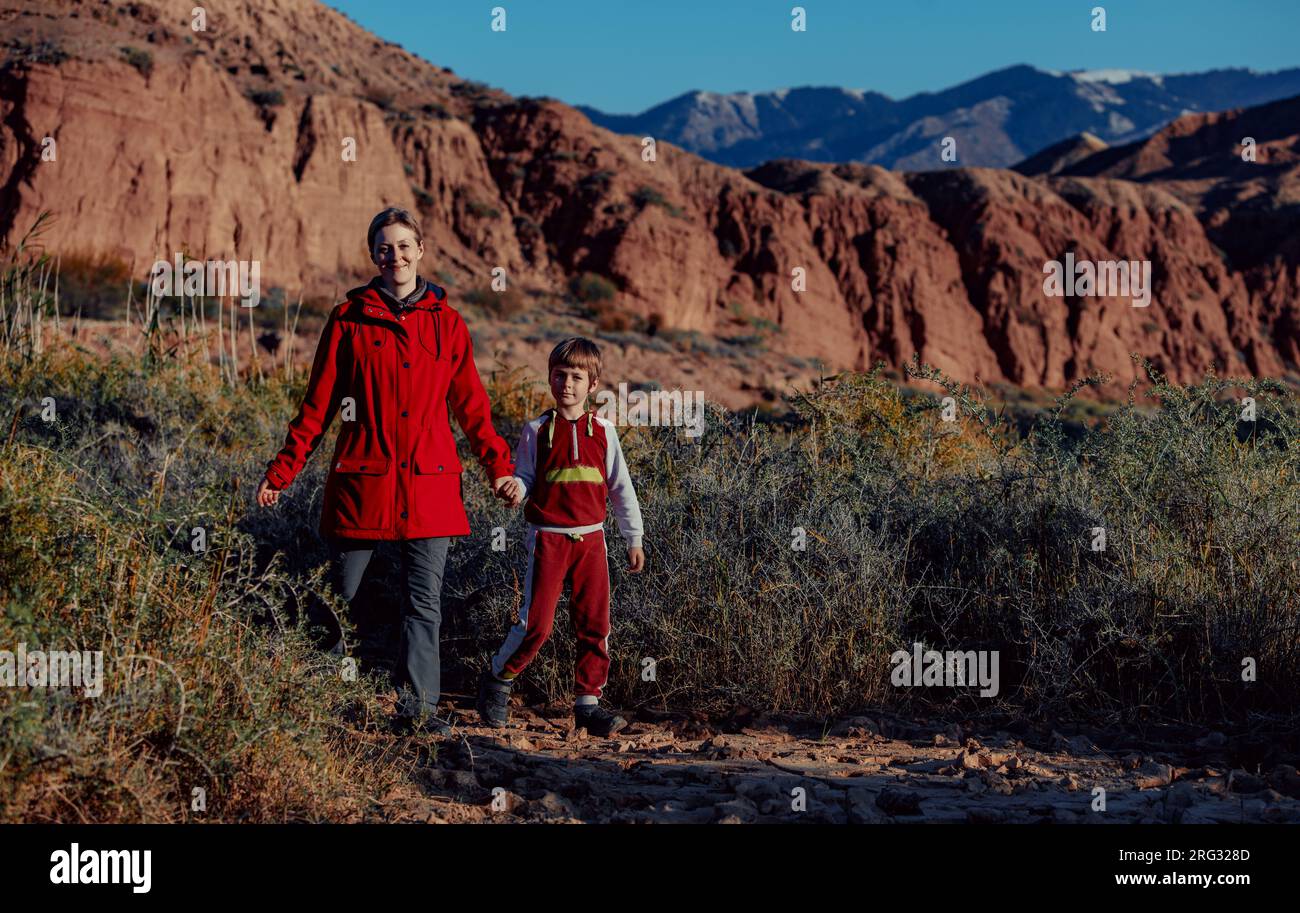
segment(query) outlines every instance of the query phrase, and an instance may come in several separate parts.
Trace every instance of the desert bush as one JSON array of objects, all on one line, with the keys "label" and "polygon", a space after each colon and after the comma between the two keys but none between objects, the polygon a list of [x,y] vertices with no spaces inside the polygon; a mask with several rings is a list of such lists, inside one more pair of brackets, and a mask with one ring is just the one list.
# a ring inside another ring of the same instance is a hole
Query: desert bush
[{"label": "desert bush", "polygon": [[570,288],[575,297],[580,301],[589,305],[601,302],[611,301],[616,297],[617,288],[613,282],[598,274],[588,272],[573,277],[570,281]]},{"label": "desert bush", "polygon": [[251,102],[261,108],[269,108],[282,106],[285,100],[283,92],[277,89],[271,89],[267,90],[251,90],[245,94]]},{"label": "desert bush", "polygon": [[[395,783],[397,772],[371,766],[365,741],[340,740],[339,720],[376,717],[376,684],[367,673],[346,681],[336,659],[313,647],[303,606],[309,598],[338,604],[322,580],[324,553],[293,540],[313,523],[290,499],[284,514],[248,526],[248,494],[286,406],[299,391],[273,382],[256,391],[223,387],[212,369],[199,372],[179,362],[92,361],[66,348],[48,350],[29,365],[8,361],[2,366],[4,414],[15,416],[0,467],[0,596],[6,602],[0,632],[4,648],[103,650],[104,691],[93,698],[76,689],[0,688],[0,806],[5,820],[157,821],[199,820],[258,821],[358,819],[374,811],[356,779]],[[195,528],[205,529],[210,548],[198,553],[191,548]],[[206,791],[206,812],[191,811],[194,789]],[[283,549],[274,547],[275,522],[287,524]],[[56,405],[51,422],[39,417],[46,396]]]},{"label": "desert bush", "polygon": [[529,310],[528,298],[517,286],[512,284],[502,291],[495,291],[489,286],[480,286],[466,290],[461,296],[462,301],[480,308],[498,319],[510,319]]},{"label": "desert bush", "polygon": [[466,207],[467,212],[476,218],[495,219],[499,218],[501,214],[500,210],[486,203],[472,199],[467,202]]},{"label": "desert bush", "polygon": [[[1300,694],[1296,558],[1300,525],[1299,420],[1294,392],[1275,382],[1207,379],[1190,387],[1169,384],[1148,366],[1149,392],[1067,428],[1068,395],[1022,429],[971,391],[918,364],[908,377],[936,393],[908,392],[877,371],[836,375],[793,397],[788,421],[708,407],[699,439],[673,428],[619,428],[646,519],[647,572],[627,575],[621,540],[610,532],[614,668],[607,693],[619,705],[719,713],[737,708],[825,715],[879,706],[1123,721],[1242,720],[1292,713]],[[205,363],[151,355],[94,359],[70,347],[8,348],[0,362],[0,529],[0,645],[105,651],[105,693],[97,698],[50,689],[0,688],[0,815],[6,820],[189,820],[194,787],[208,791],[207,820],[352,820],[382,813],[378,800],[428,747],[418,740],[396,747],[376,735],[397,624],[381,614],[359,640],[364,600],[347,613],[326,582],[327,553],[316,532],[324,467],[318,457],[272,511],[253,510],[249,499],[302,394],[303,376],[235,382]],[[492,497],[461,439],[472,533],[450,549],[444,587],[446,689],[467,685],[497,645],[522,597],[524,520]],[[1001,653],[1001,693],[990,702],[965,689],[893,689],[890,654],[917,641],[933,649],[991,649]],[[497,428],[513,442],[523,421],[550,405],[544,390],[516,369],[488,377]],[[572,683],[573,643],[562,604],[555,635],[520,684],[526,696],[564,700]],[[362,672],[351,682],[314,638],[320,605],[342,616]],[[367,584],[377,605],[394,606],[400,570],[381,561]],[[491,529],[505,527],[510,548],[493,551]],[[1241,421],[1241,397],[1253,397],[1258,419]],[[939,396],[951,396],[958,413],[945,422]],[[656,660],[655,681],[641,680],[643,658]],[[1257,663],[1258,681],[1242,681],[1244,659]],[[204,529],[209,549],[193,551],[194,529]],[[1106,549],[1094,551],[1095,529],[1106,530]]]},{"label": "desert bush", "polygon": [[633,194],[632,198],[639,208],[643,209],[649,205],[656,205],[666,210],[671,216],[681,218],[684,214],[684,210],[668,201],[661,191],[648,185],[639,187]]},{"label": "desert bush", "polygon": [[[893,689],[888,683],[889,655],[918,641],[933,649],[997,649],[1001,657],[1001,707],[1032,714],[1102,715],[1117,720],[1176,718],[1192,720],[1286,711],[1297,696],[1295,552],[1300,521],[1300,492],[1295,473],[1297,417],[1293,394],[1274,384],[1215,380],[1181,389],[1152,378],[1156,409],[1129,403],[1073,440],[1049,413],[1028,438],[954,384],[962,412],[955,423],[941,422],[935,397],[907,398],[878,372],[839,375],[796,403],[802,425],[788,434],[713,411],[700,441],[649,427],[622,431],[645,514],[651,568],[642,576],[625,575],[617,538],[610,545],[614,595],[612,698],[627,705],[720,710],[736,706],[825,714],[881,704],[959,701],[969,713],[989,703],[942,689]],[[485,552],[461,570],[461,580],[480,579],[484,650],[495,642],[518,598],[518,551],[508,557]],[[540,695],[559,699],[570,685],[572,645],[560,624],[556,641],[529,674]],[[1267,443],[1239,443],[1225,391],[1234,383],[1250,393],[1277,432]],[[1243,683],[1240,670],[1245,656],[1271,669],[1267,682]],[[639,663],[645,656],[657,659],[657,682],[641,682]],[[1091,550],[1097,527],[1108,529],[1106,551]],[[798,527],[806,531],[807,551],[791,548]]]},{"label": "desert bush", "polygon": [[[133,281],[129,265],[119,257],[102,254],[84,254],[61,257],[58,263],[59,308],[63,315],[80,314],[89,318],[119,318],[123,315],[128,295],[128,283]],[[143,288],[142,283],[136,283],[138,289]]]},{"label": "desert bush", "polygon": [[149,51],[128,46],[122,46],[120,51],[125,62],[136,69],[147,78],[151,74],[153,67],[153,60],[152,55]]},{"label": "desert bush", "polygon": [[46,38],[39,40],[11,37],[2,45],[6,50],[5,58],[0,65],[0,71],[15,66],[27,66],[33,64],[41,64],[58,66],[70,59],[70,55],[55,38]]}]

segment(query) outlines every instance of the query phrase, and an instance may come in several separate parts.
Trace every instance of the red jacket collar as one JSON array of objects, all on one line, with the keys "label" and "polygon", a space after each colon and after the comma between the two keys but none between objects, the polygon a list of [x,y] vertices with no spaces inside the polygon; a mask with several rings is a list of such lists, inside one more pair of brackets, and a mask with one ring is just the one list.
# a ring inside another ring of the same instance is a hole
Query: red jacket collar
[{"label": "red jacket collar", "polygon": [[[393,321],[397,321],[387,301],[370,284],[349,290],[346,296],[350,306],[350,315],[355,316],[360,315]],[[426,292],[418,301],[408,304],[407,307],[435,312],[441,309],[446,302],[445,290],[431,283],[426,283]]]}]

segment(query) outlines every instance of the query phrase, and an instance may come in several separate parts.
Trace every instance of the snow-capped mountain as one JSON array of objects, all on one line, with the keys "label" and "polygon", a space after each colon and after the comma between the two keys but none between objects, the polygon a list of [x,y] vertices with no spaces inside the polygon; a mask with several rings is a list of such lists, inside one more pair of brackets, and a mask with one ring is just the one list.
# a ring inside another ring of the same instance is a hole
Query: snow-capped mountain
[{"label": "snow-capped mountain", "polygon": [[[1111,145],[1142,139],[1183,114],[1252,106],[1300,94],[1300,68],[1267,73],[1246,69],[1225,69],[1196,74],[1164,75],[1122,68],[1061,72],[1020,65],[994,72],[943,91],[922,93],[898,101],[875,91],[834,87],[804,87],[757,93],[689,92],[636,115],[615,115],[579,107],[596,124],[620,132],[656,136],[722,164],[745,168],[775,158],[801,158],[815,161],[872,163],[906,171],[965,166],[1007,167],[1061,141],[1086,132]],[[947,136],[955,140],[956,161],[946,161],[940,156]]]}]

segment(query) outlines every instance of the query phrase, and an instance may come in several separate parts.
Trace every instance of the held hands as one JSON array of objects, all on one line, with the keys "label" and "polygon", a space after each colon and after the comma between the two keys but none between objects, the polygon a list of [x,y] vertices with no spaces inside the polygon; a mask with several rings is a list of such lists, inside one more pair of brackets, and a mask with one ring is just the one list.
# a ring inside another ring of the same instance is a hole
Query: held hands
[{"label": "held hands", "polygon": [[493,480],[493,492],[496,497],[503,501],[510,507],[517,507],[524,499],[524,489],[522,483],[514,477],[507,476]]},{"label": "held hands", "polygon": [[275,505],[278,501],[281,492],[271,488],[269,480],[264,478],[258,488],[255,497],[256,502],[259,506],[266,507]]}]

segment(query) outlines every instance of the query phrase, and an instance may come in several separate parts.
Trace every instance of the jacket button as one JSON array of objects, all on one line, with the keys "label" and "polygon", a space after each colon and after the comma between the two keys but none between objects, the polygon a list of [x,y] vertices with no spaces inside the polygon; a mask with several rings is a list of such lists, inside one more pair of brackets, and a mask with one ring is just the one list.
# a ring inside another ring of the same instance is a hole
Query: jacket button
[{"label": "jacket button", "polygon": [[407,511],[403,511],[400,516],[404,519],[406,519],[408,515]]},{"label": "jacket button", "polygon": [[382,344],[380,340],[375,340],[373,344],[377,347],[381,345]]},{"label": "jacket button", "polygon": [[402,469],[403,468],[406,468],[407,464],[407,461],[402,461],[400,465]]},{"label": "jacket button", "polygon": [[366,470],[366,466],[367,465],[363,464],[359,467],[360,471],[364,471]]},{"label": "jacket button", "polygon": [[403,366],[404,368],[408,368],[410,367],[410,363],[408,362],[403,362]]},{"label": "jacket button", "polygon": [[441,465],[438,466],[438,471],[441,472],[445,471],[444,470],[444,467]]},{"label": "jacket button", "polygon": [[404,411],[401,413],[401,417],[408,417],[408,411]]}]

